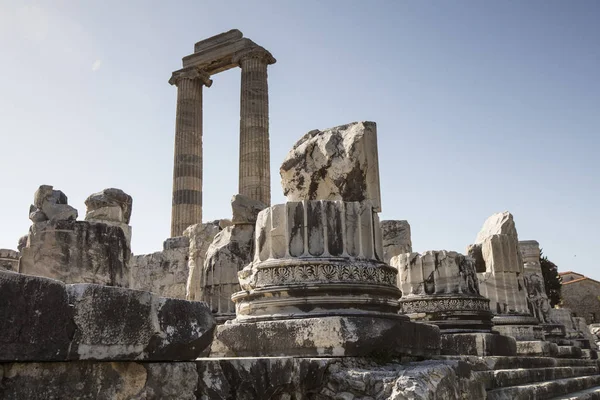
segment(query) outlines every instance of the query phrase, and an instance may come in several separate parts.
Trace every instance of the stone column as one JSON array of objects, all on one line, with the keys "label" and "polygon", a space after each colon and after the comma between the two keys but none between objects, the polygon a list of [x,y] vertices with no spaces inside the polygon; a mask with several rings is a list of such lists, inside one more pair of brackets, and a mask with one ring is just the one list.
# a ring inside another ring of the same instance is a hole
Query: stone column
[{"label": "stone column", "polygon": [[173,187],[171,233],[172,237],[181,236],[186,228],[191,225],[202,222],[202,173],[203,169],[202,144],[202,85],[210,87],[212,83],[207,73],[195,67],[191,67],[175,71],[169,81],[170,85],[176,85],[178,89],[174,159]]},{"label": "stone column", "polygon": [[252,199],[260,201],[266,205],[270,205],[270,160],[269,127],[268,87],[267,78],[267,66],[276,62],[272,55],[263,48],[257,47],[240,52],[234,56],[234,61],[240,65],[242,71],[241,80],[239,172],[239,193]]}]

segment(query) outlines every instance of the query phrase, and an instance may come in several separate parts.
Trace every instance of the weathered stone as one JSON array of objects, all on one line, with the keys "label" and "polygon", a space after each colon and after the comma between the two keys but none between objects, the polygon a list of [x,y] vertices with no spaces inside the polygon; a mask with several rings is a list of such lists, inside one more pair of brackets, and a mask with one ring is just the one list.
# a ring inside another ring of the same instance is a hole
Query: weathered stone
[{"label": "weathered stone", "polygon": [[372,122],[356,122],[320,131],[314,130],[309,132],[297,142],[287,156],[280,169],[284,193],[288,201],[317,200],[339,200],[350,202],[372,201],[374,212],[381,212],[380,189],[376,124]]},{"label": "weathered stone", "polygon": [[66,360],[68,349],[76,328],[72,318],[73,311],[69,304],[64,282],[20,274],[14,272],[0,271],[0,361],[37,360]]},{"label": "weathered stone", "polygon": [[[475,245],[469,246],[467,250],[469,254],[474,256],[478,273],[479,286],[481,295],[490,299],[490,309],[496,315],[492,321],[497,325],[513,325],[522,326],[522,335],[516,339],[521,340],[537,340],[543,337],[542,327],[534,327],[539,324],[539,320],[531,315],[528,304],[528,297],[524,280],[524,266],[513,216],[507,212],[490,215],[477,236]],[[535,336],[529,337],[522,336],[527,332],[535,332]],[[532,325],[528,328],[524,326]]]},{"label": "weathered stone", "polygon": [[0,376],[4,377],[0,392],[0,397],[8,399],[67,399],[80,400],[93,398],[99,400],[125,399],[212,400],[248,400],[265,399],[290,400],[391,399],[395,400],[408,399],[436,400],[481,399],[485,397],[484,382],[468,362],[455,360],[396,363],[359,358],[230,358],[226,359],[201,359],[195,362],[87,362],[75,361],[67,363],[8,363],[0,365]]},{"label": "weathered stone", "polygon": [[594,350],[598,349],[595,338],[586,324],[586,321],[584,317],[573,317],[575,328],[579,335],[585,342],[589,346],[584,347]]},{"label": "weathered stone", "polygon": [[201,300],[206,302],[219,320],[235,318],[235,305],[231,299],[232,295],[240,290],[238,274],[244,267],[251,263],[252,259],[254,240],[254,225],[241,224],[227,227],[216,235],[208,248],[200,285],[201,291]]},{"label": "weathered stone", "polygon": [[20,238],[19,239],[17,249],[19,253],[21,252],[23,248],[27,246],[27,244],[29,237],[28,235],[25,235]]},{"label": "weathered stone", "polygon": [[441,338],[441,353],[445,355],[465,355],[488,356],[513,356],[517,354],[517,341],[512,337],[495,333],[475,332],[469,333],[442,333]]},{"label": "weathered stone", "polygon": [[162,296],[182,299],[186,299],[186,289],[189,273],[189,247],[187,247],[189,240],[187,237],[174,237],[166,240],[163,244],[163,251],[156,252],[151,254],[133,256],[130,265],[130,274],[129,287],[132,289],[143,290],[158,294]]},{"label": "weathered stone", "polygon": [[578,336],[573,319],[572,313],[570,309],[564,308],[553,308],[549,310],[549,314],[550,322],[558,324],[564,325],[566,329],[566,337],[569,339],[574,339]]},{"label": "weathered stone", "polygon": [[75,220],[78,214],[76,209],[68,205],[68,200],[66,195],[61,191],[57,190],[53,190],[53,187],[49,185],[43,185],[38,188],[34,195],[34,204],[30,208],[29,214],[30,218],[34,223],[41,222],[48,220],[56,221],[63,220]]},{"label": "weathered stone", "polygon": [[17,271],[18,269],[18,265],[20,256],[19,252],[9,249],[0,249],[0,270]]},{"label": "weathered stone", "polygon": [[399,318],[380,318],[372,316],[356,316],[326,316],[318,318],[306,318],[219,325],[211,349],[211,357],[240,357],[260,355],[265,356],[291,356],[298,357],[313,356],[328,357],[345,356],[374,356],[382,354],[392,357],[403,355],[421,356],[439,354],[440,342],[438,328],[432,325],[415,323]]},{"label": "weathered stone", "polygon": [[232,197],[231,204],[233,213],[232,222],[235,225],[249,224],[254,225],[256,221],[258,213],[268,206],[258,200],[255,200],[241,194],[237,194]]},{"label": "weathered stone", "polygon": [[195,359],[210,344],[215,322],[205,303],[156,297],[151,293],[101,285],[83,284],[66,285],[59,281],[9,272],[0,271],[0,291],[3,300],[0,304],[0,324],[3,333],[0,337],[0,361],[118,360],[186,360]]},{"label": "weathered stone", "polygon": [[60,280],[66,283],[95,283],[107,285],[127,287],[129,283],[129,272],[128,265],[131,254],[129,239],[124,231],[119,227],[98,222],[53,220],[32,225],[27,246],[23,248],[19,268],[21,273],[47,277]]},{"label": "weathered stone", "polygon": [[163,249],[166,250],[170,250],[180,248],[188,248],[190,245],[190,241],[188,237],[186,236],[177,236],[179,237],[174,237],[166,239],[163,243]]},{"label": "weathered stone", "polygon": [[186,283],[186,299],[200,301],[202,298],[202,291],[201,286],[203,269],[206,258],[206,253],[215,236],[223,229],[222,225],[228,224],[226,220],[212,221],[214,222],[193,225],[189,227],[184,231],[184,235],[189,238],[190,247],[189,248],[188,271],[188,277]]},{"label": "weathered stone", "polygon": [[[129,223],[132,211],[132,205],[133,201],[132,197],[124,192],[120,189],[112,188],[108,188],[91,195],[84,201],[87,208],[86,216],[86,220],[95,219],[108,219],[113,221],[122,222],[129,225]],[[120,208],[122,212],[120,214],[114,210],[114,206]]]},{"label": "weathered stone", "polygon": [[524,265],[524,282],[527,292],[528,297],[527,299],[530,313],[543,323],[550,323],[549,315],[550,303],[545,288],[543,275],[540,262],[540,251],[539,242],[532,240],[527,241],[519,241],[519,247],[521,252]]},{"label": "weathered stone", "polygon": [[456,252],[443,250],[439,251],[428,251],[422,254],[416,253],[406,253],[392,258],[390,264],[398,269],[398,286],[402,289],[403,296],[400,302],[401,312],[408,315],[413,319],[435,324],[445,332],[490,332],[492,325],[492,314],[489,309],[489,300],[479,294],[478,284],[474,260]]},{"label": "weathered stone", "polygon": [[402,254],[412,252],[412,247],[410,226],[408,222],[404,220],[383,220],[381,224],[383,245],[384,261],[389,264],[392,257]]}]

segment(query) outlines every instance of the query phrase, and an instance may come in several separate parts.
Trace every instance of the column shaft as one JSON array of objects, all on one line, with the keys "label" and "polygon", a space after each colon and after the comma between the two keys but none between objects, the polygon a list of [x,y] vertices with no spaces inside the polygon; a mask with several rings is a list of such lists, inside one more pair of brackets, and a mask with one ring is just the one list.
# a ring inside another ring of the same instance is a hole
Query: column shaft
[{"label": "column shaft", "polygon": [[171,230],[171,236],[181,236],[186,228],[191,225],[202,222],[202,176],[203,172],[202,139],[202,81],[198,79],[182,78],[177,81],[178,92],[177,101],[174,163],[173,186]]},{"label": "column shaft", "polygon": [[270,185],[270,160],[269,127],[268,87],[267,78],[267,60],[263,57],[247,57],[239,61],[242,70],[241,83],[240,128],[239,184],[239,193],[269,205],[271,200]]}]

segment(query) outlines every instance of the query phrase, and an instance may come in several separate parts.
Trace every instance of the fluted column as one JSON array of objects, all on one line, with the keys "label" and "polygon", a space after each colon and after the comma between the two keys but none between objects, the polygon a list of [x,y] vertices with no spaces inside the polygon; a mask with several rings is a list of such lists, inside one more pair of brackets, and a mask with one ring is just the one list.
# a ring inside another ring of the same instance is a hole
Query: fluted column
[{"label": "fluted column", "polygon": [[235,55],[234,59],[241,68],[240,134],[239,179],[239,193],[269,205],[271,200],[270,189],[270,156],[269,133],[269,118],[267,66],[276,62],[269,52],[262,48],[258,47],[243,51]]},{"label": "fluted column", "polygon": [[213,82],[209,79],[209,75],[195,67],[175,71],[169,81],[170,85],[176,85],[178,89],[176,119],[173,184],[171,236],[181,236],[186,228],[191,225],[202,222],[202,181],[203,167],[202,144],[202,89],[203,85],[210,87]]}]

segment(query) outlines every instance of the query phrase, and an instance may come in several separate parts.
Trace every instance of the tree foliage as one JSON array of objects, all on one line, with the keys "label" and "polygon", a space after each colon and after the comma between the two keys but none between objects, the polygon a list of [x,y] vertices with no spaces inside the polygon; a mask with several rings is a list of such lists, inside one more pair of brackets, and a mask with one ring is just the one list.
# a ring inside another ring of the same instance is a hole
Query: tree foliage
[{"label": "tree foliage", "polygon": [[550,261],[547,257],[543,255],[543,251],[540,251],[540,261],[545,287],[546,293],[550,301],[551,307],[553,307],[561,302],[562,279],[558,273],[558,269],[557,265]]}]

